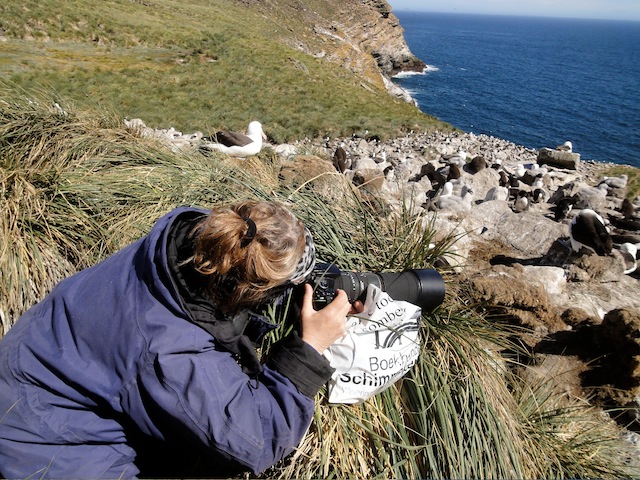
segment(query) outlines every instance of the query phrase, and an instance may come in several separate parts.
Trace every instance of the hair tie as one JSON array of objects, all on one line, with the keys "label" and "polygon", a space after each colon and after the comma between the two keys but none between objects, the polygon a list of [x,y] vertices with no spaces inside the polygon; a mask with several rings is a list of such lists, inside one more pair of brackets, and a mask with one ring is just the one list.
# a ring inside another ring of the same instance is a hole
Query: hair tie
[{"label": "hair tie", "polygon": [[252,219],[247,216],[242,216],[242,219],[246,222],[248,227],[247,231],[241,241],[241,247],[243,248],[247,246],[255,237],[257,230],[256,224]]}]

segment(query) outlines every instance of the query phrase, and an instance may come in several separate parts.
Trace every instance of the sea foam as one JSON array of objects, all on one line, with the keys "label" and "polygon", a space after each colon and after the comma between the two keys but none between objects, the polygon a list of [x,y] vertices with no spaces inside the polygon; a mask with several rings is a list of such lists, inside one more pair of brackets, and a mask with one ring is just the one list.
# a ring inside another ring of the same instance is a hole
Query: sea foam
[{"label": "sea foam", "polygon": [[405,78],[417,75],[426,75],[428,72],[439,71],[439,68],[427,64],[423,70],[419,72],[413,71],[402,71],[397,74],[392,77],[394,78]]}]

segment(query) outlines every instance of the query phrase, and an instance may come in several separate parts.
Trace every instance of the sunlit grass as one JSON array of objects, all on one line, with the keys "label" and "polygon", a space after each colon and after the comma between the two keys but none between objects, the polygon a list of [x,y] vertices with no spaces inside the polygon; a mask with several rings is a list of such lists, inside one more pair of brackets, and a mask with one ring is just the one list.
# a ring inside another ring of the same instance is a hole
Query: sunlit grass
[{"label": "sunlit grass", "polygon": [[[445,126],[411,106],[385,95],[345,70],[275,41],[301,24],[296,17],[273,22],[254,15],[235,1],[174,2],[155,0],[152,8],[131,0],[108,2],[10,1],[0,5],[0,22],[8,41],[0,43],[0,70],[5,81],[0,97],[0,314],[5,332],[20,313],[45,295],[60,279],[99,260],[147,233],[157,218],[180,204],[208,206],[244,198],[285,201],[314,233],[320,258],[354,270],[378,270],[429,267],[457,241],[455,234],[435,235],[433,217],[414,217],[409,206],[397,215],[383,215],[341,175],[332,175],[330,192],[318,193],[310,183],[296,189],[278,182],[278,160],[267,150],[245,162],[191,152],[176,153],[124,130],[121,119],[139,117],[151,126],[209,133],[219,127],[243,129],[252,118],[260,118],[273,142],[309,137],[361,135],[392,136],[399,132]],[[444,305],[423,317],[422,353],[417,364],[402,381],[360,406],[329,406],[321,391],[313,424],[296,453],[264,476],[286,478],[613,478],[640,476],[620,463],[628,447],[617,440],[618,430],[603,420],[585,403],[565,404],[542,388],[532,388],[513,375],[499,351],[510,348],[510,332],[476,314],[453,276],[443,271],[448,287]],[[22,92],[43,86],[45,93],[35,98]],[[313,0],[306,7],[322,13],[324,3]],[[53,101],[61,104],[67,115],[53,108]],[[637,175],[630,182],[637,193]]]}]

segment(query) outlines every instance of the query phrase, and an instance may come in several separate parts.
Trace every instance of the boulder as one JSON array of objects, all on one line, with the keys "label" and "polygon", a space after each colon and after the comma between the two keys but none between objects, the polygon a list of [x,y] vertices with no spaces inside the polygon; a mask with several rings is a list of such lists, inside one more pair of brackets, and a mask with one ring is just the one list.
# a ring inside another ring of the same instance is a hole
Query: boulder
[{"label": "boulder", "polygon": [[414,213],[417,213],[417,208],[420,208],[427,200],[427,190],[423,184],[416,182],[403,183],[399,182],[391,182],[387,181],[379,193],[390,205],[397,207],[398,211],[402,211],[402,208],[408,209]]},{"label": "boulder", "polygon": [[496,170],[485,168],[473,175],[465,175],[463,179],[463,183],[472,189],[475,199],[484,199],[488,191],[492,188],[499,185],[500,176]]},{"label": "boulder", "polygon": [[544,164],[555,167],[574,170],[578,169],[580,162],[580,154],[547,148],[543,148],[538,152],[537,159],[538,164],[542,165]]},{"label": "boulder", "polygon": [[487,312],[513,321],[528,328],[531,333],[523,334],[523,341],[534,347],[541,339],[551,333],[568,330],[568,328],[551,302],[544,284],[533,280],[527,271],[520,265],[510,267],[499,265],[487,270],[467,276],[468,292],[476,302],[485,306]]},{"label": "boulder", "polygon": [[587,353],[594,359],[591,363],[592,368],[587,378],[590,384],[601,388],[600,393],[607,401],[628,408],[627,413],[636,426],[640,424],[640,340],[637,335],[640,328],[640,315],[637,310],[621,309],[616,309],[607,313],[600,326],[592,327],[592,341],[591,350]]},{"label": "boulder", "polygon": [[469,232],[481,233],[482,237],[487,240],[497,241],[510,248],[504,254],[511,254],[523,258],[539,257],[547,253],[554,241],[561,237],[568,235],[568,227],[532,211],[519,213],[514,213],[509,207],[506,202],[496,200],[484,202],[475,206],[471,214],[467,215],[461,224]]}]

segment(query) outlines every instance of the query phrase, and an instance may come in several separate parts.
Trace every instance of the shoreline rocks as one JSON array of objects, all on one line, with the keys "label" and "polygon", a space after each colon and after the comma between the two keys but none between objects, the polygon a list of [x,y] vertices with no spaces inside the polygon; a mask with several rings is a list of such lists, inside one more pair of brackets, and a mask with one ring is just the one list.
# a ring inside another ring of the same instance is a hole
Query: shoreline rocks
[{"label": "shoreline rocks", "polygon": [[[568,240],[571,219],[579,209],[589,208],[616,222],[622,219],[621,208],[624,192],[603,185],[603,171],[614,164],[580,160],[578,153],[545,148],[544,160],[552,158],[554,162],[540,163],[541,152],[490,136],[471,133],[437,131],[430,133],[415,133],[383,142],[376,139],[352,138],[306,140],[291,144],[275,145],[265,144],[264,148],[272,150],[281,163],[281,178],[287,183],[302,183],[319,175],[341,173],[385,212],[399,212],[410,206],[415,214],[435,215],[438,230],[461,233],[454,265],[456,271],[464,271],[473,262],[472,253],[477,243],[499,242],[504,250],[503,254],[532,265],[533,259],[539,259],[539,266],[564,270],[568,291],[577,291],[576,280],[598,276],[592,272],[582,274],[575,261],[580,256],[571,250]],[[198,149],[202,141],[202,133],[183,134],[172,129],[150,129],[139,119],[125,121],[128,128],[142,136],[160,139],[173,149]],[[625,293],[620,295],[600,295],[597,302],[585,302],[588,314],[602,318],[612,308],[640,308],[640,301]],[[625,242],[640,243],[640,232],[625,231],[610,225],[610,230],[616,234],[614,245],[618,247]],[[621,272],[622,262],[618,249],[613,250],[609,267],[621,284],[627,283]],[[332,160],[339,148],[344,156],[339,166]],[[567,292],[564,297],[557,295],[559,303],[572,296]],[[461,201],[463,189],[467,195],[466,203]],[[568,199],[572,202],[564,208],[562,202]],[[629,277],[637,282],[637,272]],[[610,292],[615,292],[614,285],[609,285]]]},{"label": "shoreline rocks", "polygon": [[[614,164],[579,160],[579,154],[545,148],[544,159],[559,159],[564,167],[555,166],[556,162],[540,163],[540,152],[495,137],[470,133],[437,131],[430,133],[415,133],[383,142],[357,137],[334,139],[305,140],[292,144],[273,145],[265,144],[264,149],[271,149],[281,163],[281,176],[285,182],[302,183],[323,173],[332,174],[340,172],[386,212],[400,211],[408,205],[417,213],[436,215],[438,229],[444,232],[456,231],[463,235],[458,246],[456,271],[467,269],[472,260],[469,256],[476,242],[500,242],[505,250],[504,254],[530,263],[535,258],[544,259],[547,267],[561,268],[569,272],[568,264],[578,256],[568,247],[569,223],[579,209],[590,208],[613,220],[622,218],[621,205],[624,193],[602,185],[603,171]],[[151,129],[138,119],[124,121],[128,128],[140,136],[156,138],[164,142],[172,149],[198,149],[203,140],[201,132],[184,134],[173,129]],[[619,306],[612,301],[601,299],[596,303],[604,306],[587,308],[589,314],[602,318],[608,309],[619,307],[640,308],[640,301],[629,295],[620,295]],[[610,225],[611,232],[618,232],[614,243],[640,242],[640,232],[623,231]],[[472,200],[468,205],[456,205],[455,198],[460,198],[464,187],[471,192]],[[345,157],[341,166],[334,165],[332,158],[340,147]],[[621,261],[615,249],[611,256],[612,267],[616,273]],[[507,191],[507,198],[493,199],[499,186]],[[562,213],[562,200],[570,198],[573,204]],[[527,200],[527,206],[515,207],[519,195]],[[581,277],[574,265],[574,273],[564,275],[576,279]],[[442,201],[444,196],[450,197],[448,202]],[[636,199],[635,211],[640,202]],[[537,190],[542,196],[534,196]]]}]

